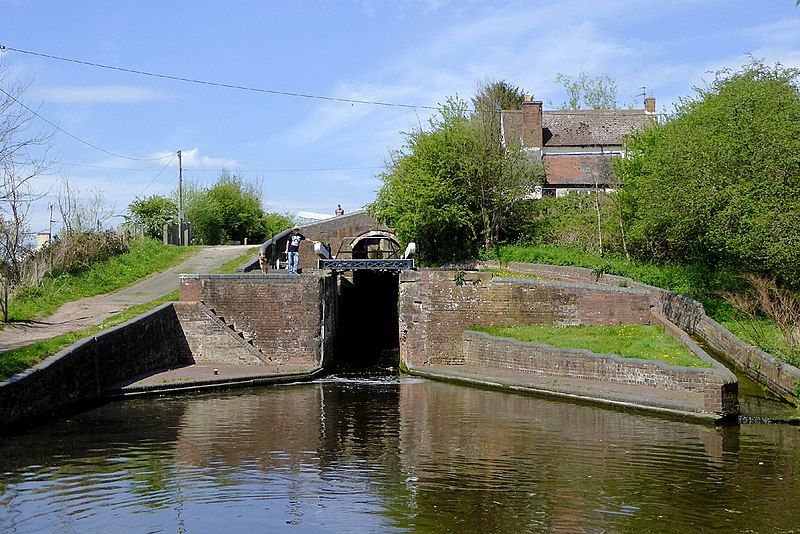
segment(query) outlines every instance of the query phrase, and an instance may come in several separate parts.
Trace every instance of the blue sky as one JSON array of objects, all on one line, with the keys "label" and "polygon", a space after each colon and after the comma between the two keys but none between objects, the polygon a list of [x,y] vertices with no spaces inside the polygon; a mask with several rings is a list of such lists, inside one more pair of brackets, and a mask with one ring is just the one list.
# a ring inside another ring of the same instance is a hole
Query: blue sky
[{"label": "blue sky", "polygon": [[[712,78],[708,71],[745,64],[749,55],[800,68],[800,11],[793,0],[551,1],[497,2],[432,0],[283,2],[145,1],[132,2],[0,0],[0,43],[9,47],[146,71],[281,91],[433,107],[455,93],[468,99],[479,79],[505,79],[526,89],[545,102],[560,103],[565,97],[555,79],[558,73],[608,74],[618,81],[620,103],[638,102],[642,86],[657,99],[659,111],[670,111],[678,98],[692,94],[692,87]],[[392,150],[402,147],[402,133],[427,122],[431,110],[341,103],[189,84],[84,66],[7,51],[1,57],[10,79],[30,83],[25,98],[40,114],[75,135],[109,151],[144,159],[183,150],[186,178],[212,184],[222,166],[262,181],[264,206],[269,210],[333,212],[338,202],[350,211],[371,201],[380,182],[376,177]],[[166,161],[139,162],[112,157],[56,132],[53,139],[54,175],[39,178],[35,186],[44,192],[63,173],[86,193],[99,190],[120,214],[137,195],[168,194],[177,184],[176,161],[154,180]],[[47,229],[49,196],[33,207],[32,231]]]}]

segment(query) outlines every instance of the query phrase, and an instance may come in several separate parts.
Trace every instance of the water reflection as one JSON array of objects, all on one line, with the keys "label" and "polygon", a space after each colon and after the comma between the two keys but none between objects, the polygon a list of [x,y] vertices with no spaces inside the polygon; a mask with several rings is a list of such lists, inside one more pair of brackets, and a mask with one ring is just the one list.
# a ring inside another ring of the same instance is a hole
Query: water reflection
[{"label": "water reflection", "polygon": [[764,531],[790,531],[800,524],[798,470],[800,463],[800,428],[762,425],[718,428],[586,406],[412,379],[341,380],[192,397],[152,398],[115,403],[0,441],[0,531],[116,530],[202,532],[242,529],[358,530],[605,531],[681,531],[716,528]]}]

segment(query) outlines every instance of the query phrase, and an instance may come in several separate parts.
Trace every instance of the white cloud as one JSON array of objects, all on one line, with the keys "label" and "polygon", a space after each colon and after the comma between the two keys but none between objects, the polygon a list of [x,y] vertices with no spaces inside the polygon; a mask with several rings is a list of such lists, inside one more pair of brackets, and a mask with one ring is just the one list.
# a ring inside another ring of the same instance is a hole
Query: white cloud
[{"label": "white cloud", "polygon": [[[221,158],[217,158],[201,155],[199,148],[196,147],[189,150],[182,150],[181,153],[183,167],[187,169],[213,169],[218,170],[223,168],[235,170],[238,167],[244,167],[240,163],[233,159]],[[160,158],[174,154],[174,151],[162,151],[149,155],[148,158]],[[171,166],[177,167],[178,163],[177,158],[171,162]]]},{"label": "white cloud", "polygon": [[[373,113],[379,107],[385,111],[386,107],[361,104],[331,103],[327,102],[316,107],[314,112],[302,123],[287,133],[286,141],[291,145],[304,145],[316,142],[349,125],[354,125]],[[401,102],[406,100],[407,95],[413,95],[415,91],[414,85],[400,84],[389,86],[371,83],[341,85],[333,96],[355,100],[386,102]]]},{"label": "white cloud", "polygon": [[800,41],[800,18],[786,18],[781,20],[749,28],[743,31],[741,35],[752,38],[762,43],[779,44],[789,44],[796,47]]},{"label": "white cloud", "polygon": [[61,103],[133,103],[159,101],[171,98],[169,94],[145,87],[127,86],[116,85],[118,86],[58,86],[42,88],[36,91],[38,97],[48,102]]}]

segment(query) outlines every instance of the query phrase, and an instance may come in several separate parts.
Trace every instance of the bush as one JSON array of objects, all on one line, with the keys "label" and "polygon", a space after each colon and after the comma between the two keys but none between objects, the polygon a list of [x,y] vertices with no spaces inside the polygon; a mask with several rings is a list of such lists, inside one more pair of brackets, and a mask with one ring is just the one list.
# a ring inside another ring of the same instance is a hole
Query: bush
[{"label": "bush", "polygon": [[131,213],[131,222],[143,225],[145,229],[145,234],[155,239],[161,239],[163,234],[163,225],[177,220],[178,212],[176,203],[171,199],[160,196],[154,195],[144,199],[138,199],[131,203],[128,208]]},{"label": "bush", "polygon": [[620,225],[619,198],[617,193],[598,192],[585,195],[577,195],[573,194],[558,198],[548,197],[526,203],[523,213],[523,235],[521,242],[533,245],[546,244],[583,250],[594,253],[601,253],[597,222],[597,212],[595,202],[599,200],[603,253],[624,254],[622,234]]},{"label": "bush", "polygon": [[672,120],[628,137],[628,158],[615,162],[615,172],[623,184],[622,195],[631,252],[642,258],[677,261],[707,265],[724,265],[776,277],[783,283],[800,287],[800,194],[800,94],[796,85],[798,71],[779,67],[768,67],[756,62],[736,72],[721,72],[708,89],[698,91],[698,97],[681,102]]},{"label": "bush", "polygon": [[95,263],[103,261],[127,251],[129,246],[118,233],[110,231],[105,232],[83,232],[70,234],[52,245],[50,252],[52,259],[52,268],[49,273],[49,277],[55,277],[61,274],[75,274],[85,270]]},{"label": "bush", "polygon": [[259,188],[252,183],[246,182],[238,175],[223,171],[211,188],[202,188],[190,182],[185,189],[185,203],[186,219],[191,223],[193,242],[197,244],[213,245],[225,243],[229,240],[257,239],[264,234],[261,220],[263,213],[261,205]]}]

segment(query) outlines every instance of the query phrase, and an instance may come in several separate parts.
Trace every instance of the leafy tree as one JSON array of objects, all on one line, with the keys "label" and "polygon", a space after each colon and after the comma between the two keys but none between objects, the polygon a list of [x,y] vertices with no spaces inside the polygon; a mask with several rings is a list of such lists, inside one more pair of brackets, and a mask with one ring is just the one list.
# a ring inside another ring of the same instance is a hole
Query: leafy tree
[{"label": "leafy tree", "polygon": [[289,215],[271,212],[264,214],[260,221],[261,225],[261,234],[259,237],[263,240],[267,240],[285,230],[291,228],[294,224],[294,220]]},{"label": "leafy tree", "polygon": [[502,147],[499,142],[499,131],[489,132],[488,121],[483,121],[480,114],[468,115],[466,103],[458,98],[450,98],[440,111],[438,116],[431,119],[429,130],[419,129],[406,134],[406,148],[394,153],[390,170],[380,176],[384,183],[370,209],[375,216],[395,229],[402,241],[417,241],[421,260],[436,263],[473,257],[481,248],[488,250],[510,231],[520,204],[541,176],[541,165],[529,161],[520,147]]},{"label": "leafy tree", "polygon": [[[217,180],[211,187],[205,188],[193,181],[185,181],[184,194],[184,207],[186,218],[191,224],[194,242],[201,244],[220,244],[232,240],[242,241],[246,238],[250,240],[262,239],[272,227],[265,226],[263,210],[261,206],[261,192],[258,184],[246,181],[240,176],[223,170]],[[284,221],[269,218],[268,224],[282,225]],[[174,191],[173,198],[178,195]]]},{"label": "leafy tree", "polygon": [[209,201],[217,212],[221,221],[223,231],[227,239],[242,241],[246,238],[258,235],[260,228],[260,220],[263,213],[260,198],[260,188],[251,182],[244,182],[242,177],[223,170],[216,182],[208,191]]},{"label": "leafy tree", "polygon": [[476,84],[476,93],[472,100],[473,107],[476,113],[485,113],[497,116],[499,121],[499,110],[517,110],[523,102],[524,98],[524,91],[518,87],[504,80],[496,81],[487,79]]},{"label": "leafy tree", "polygon": [[144,225],[146,235],[160,240],[163,230],[163,225],[177,220],[178,211],[176,203],[171,199],[161,196],[153,195],[143,199],[137,199],[130,204],[128,208],[131,214],[131,219],[134,223]]},{"label": "leafy tree", "polygon": [[798,71],[756,62],[736,71],[721,71],[707,89],[697,89],[697,95],[680,103],[673,118],[665,123],[634,134],[628,138],[628,157],[615,163],[615,170],[623,184],[622,192],[631,245],[639,256],[716,264],[725,264],[778,277],[785,282],[800,286],[800,110],[800,94],[797,87]]},{"label": "leafy tree", "polygon": [[557,74],[556,81],[564,86],[567,93],[567,100],[561,105],[561,109],[614,109],[618,107],[617,96],[617,85],[615,80],[607,75],[591,76],[582,71],[574,77],[561,73]]}]

